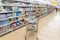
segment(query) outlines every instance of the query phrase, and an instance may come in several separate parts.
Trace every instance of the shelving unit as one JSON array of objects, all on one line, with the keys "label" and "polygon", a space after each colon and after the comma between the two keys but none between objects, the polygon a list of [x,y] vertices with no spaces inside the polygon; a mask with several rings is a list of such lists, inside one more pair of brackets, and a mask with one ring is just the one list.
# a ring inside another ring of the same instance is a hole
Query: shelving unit
[{"label": "shelving unit", "polygon": [[[53,9],[54,11],[54,6],[52,6],[48,4],[44,5],[44,4],[37,3],[26,1],[13,0],[12,2],[7,2],[5,1],[1,2],[0,7],[0,36],[14,30],[23,26],[27,24],[30,24],[28,23],[32,21],[30,20],[38,19],[38,17],[44,16],[46,14],[50,14],[50,11],[51,13]],[[43,5],[43,6],[42,7],[42,5]]]}]

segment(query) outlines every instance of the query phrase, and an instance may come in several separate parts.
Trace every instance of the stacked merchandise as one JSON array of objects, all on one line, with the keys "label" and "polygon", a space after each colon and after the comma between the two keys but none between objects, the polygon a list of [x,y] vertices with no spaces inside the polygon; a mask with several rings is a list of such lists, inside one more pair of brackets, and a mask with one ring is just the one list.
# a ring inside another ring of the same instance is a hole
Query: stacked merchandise
[{"label": "stacked merchandise", "polygon": [[[47,9],[47,14],[49,9],[50,13],[53,9],[52,8],[54,7],[50,6],[52,7],[45,7],[45,5],[37,3],[30,2],[24,1],[20,1],[14,0],[16,1],[9,2],[3,1],[4,5],[2,3],[2,6],[0,6],[0,35],[2,35],[6,33],[21,27],[27,24],[28,23],[33,23],[37,20],[35,19],[38,19],[38,17],[46,14],[45,11],[46,13],[45,9],[46,11]],[[48,4],[48,6],[49,6],[49,5]],[[50,9],[50,8],[51,8],[52,9]]]}]

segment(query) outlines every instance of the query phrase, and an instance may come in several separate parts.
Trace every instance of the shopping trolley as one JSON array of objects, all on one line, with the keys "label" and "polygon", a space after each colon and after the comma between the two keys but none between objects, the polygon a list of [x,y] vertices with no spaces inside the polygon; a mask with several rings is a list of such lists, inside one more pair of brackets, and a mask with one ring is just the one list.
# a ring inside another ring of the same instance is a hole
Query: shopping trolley
[{"label": "shopping trolley", "polygon": [[[26,32],[25,36],[25,40],[32,40],[30,39],[34,40],[38,40],[38,19],[31,19],[33,20],[29,20],[28,23]],[[33,38],[34,37],[36,38]]]}]

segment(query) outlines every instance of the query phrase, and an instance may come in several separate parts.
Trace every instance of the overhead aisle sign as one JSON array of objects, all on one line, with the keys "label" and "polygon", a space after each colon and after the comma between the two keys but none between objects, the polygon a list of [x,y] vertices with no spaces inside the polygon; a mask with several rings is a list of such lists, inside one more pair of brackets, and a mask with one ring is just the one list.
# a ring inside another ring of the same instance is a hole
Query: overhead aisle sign
[{"label": "overhead aisle sign", "polygon": [[57,5],[57,2],[52,2],[53,5]]}]

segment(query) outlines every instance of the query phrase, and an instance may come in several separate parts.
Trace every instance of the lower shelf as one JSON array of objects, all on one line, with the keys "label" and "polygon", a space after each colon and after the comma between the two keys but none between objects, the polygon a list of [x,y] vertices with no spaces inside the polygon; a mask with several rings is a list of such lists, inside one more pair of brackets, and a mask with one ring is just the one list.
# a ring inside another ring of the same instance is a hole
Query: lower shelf
[{"label": "lower shelf", "polygon": [[0,34],[0,37],[8,33],[18,29],[19,28],[23,27],[28,24],[29,23],[22,25],[15,28],[16,29],[11,29],[5,32]]}]

